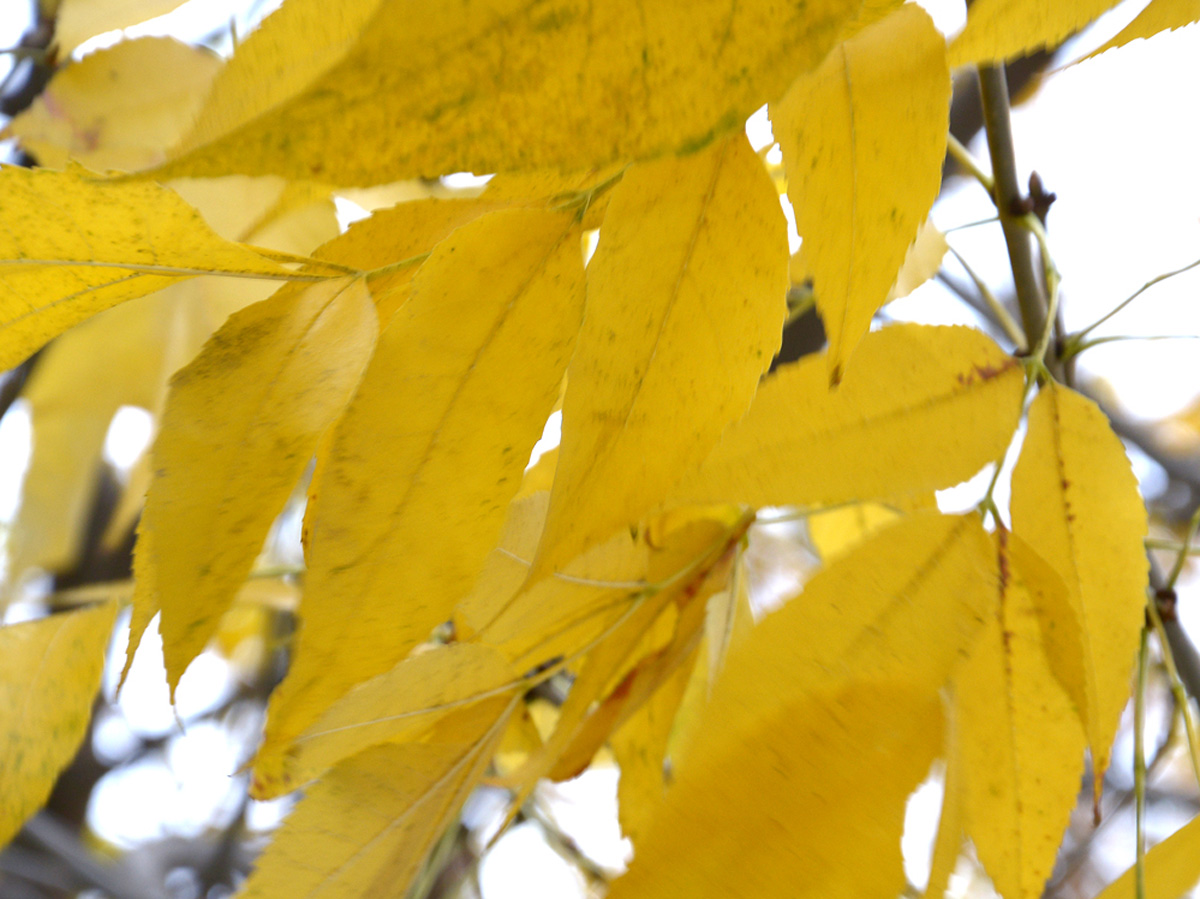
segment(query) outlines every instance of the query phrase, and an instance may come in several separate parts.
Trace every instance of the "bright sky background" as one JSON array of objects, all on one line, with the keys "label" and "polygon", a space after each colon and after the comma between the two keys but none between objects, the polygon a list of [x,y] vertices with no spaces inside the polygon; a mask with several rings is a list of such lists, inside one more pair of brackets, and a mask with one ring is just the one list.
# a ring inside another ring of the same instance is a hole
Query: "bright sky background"
[{"label": "bright sky background", "polygon": [[[1034,168],[1058,198],[1049,216],[1049,235],[1062,280],[1063,309],[1069,329],[1089,324],[1152,277],[1200,258],[1200,117],[1196,116],[1195,86],[1200,83],[1200,25],[1114,51],[1054,76],[1033,100],[1013,111],[1021,183]],[[172,766],[186,773],[186,782],[163,765],[145,765],[104,782],[93,798],[93,822],[107,837],[128,843],[169,831],[188,834],[242,787],[229,779],[236,764],[226,739],[215,728],[197,727],[172,742]],[[1151,418],[1171,414],[1200,394],[1200,346],[1189,340],[1123,342],[1088,351],[1082,368],[1107,378],[1130,409]],[[584,885],[529,825],[511,831],[489,857],[481,874],[487,899],[585,896]],[[626,853],[613,819],[615,770],[598,771],[560,790],[551,808],[592,855],[606,864],[618,865]],[[1200,334],[1200,269],[1154,288],[1098,333],[1127,335]],[[102,722],[101,737],[118,749],[131,723],[140,731],[165,733],[175,727],[151,634],[147,634],[147,652],[142,652],[120,704],[126,719]],[[174,34],[192,40],[237,17],[244,34],[246,0],[193,0],[176,12],[129,33]],[[28,448],[28,424],[17,409],[0,424],[0,517],[11,517]],[[993,286],[1004,285],[1010,277],[998,225],[951,233],[950,241]],[[893,316],[924,321],[975,323],[972,314],[938,285],[930,284],[888,309]],[[206,655],[186,676],[179,695],[182,717],[219,702],[232,686],[222,665]],[[989,199],[978,185],[964,178],[934,209],[935,224],[944,229],[992,215]],[[1129,0],[1064,50],[1060,65],[1102,43],[1146,5],[1140,0]],[[147,440],[147,417],[132,410],[114,425],[108,454],[115,460],[128,460]],[[963,0],[922,0],[941,28],[951,34],[965,21]],[[9,15],[0,15],[0,46],[13,46],[25,27],[23,0],[7,0]],[[769,123],[758,113],[747,128],[756,146],[769,142]],[[918,804],[927,829],[936,813],[936,791],[925,790]],[[258,809],[259,820],[276,819],[281,806]],[[920,882],[925,862],[913,861],[909,876]],[[971,148],[980,159],[987,159],[982,135]],[[485,800],[476,800],[472,814],[489,815]],[[546,873],[533,883],[527,875],[531,865]],[[117,40],[116,34],[89,43],[93,48]],[[919,851],[925,840],[918,834],[909,845]],[[975,486],[966,492],[968,503],[981,492]],[[279,0],[266,0],[259,11],[275,7]],[[1140,475],[1153,475],[1143,463]]]}]

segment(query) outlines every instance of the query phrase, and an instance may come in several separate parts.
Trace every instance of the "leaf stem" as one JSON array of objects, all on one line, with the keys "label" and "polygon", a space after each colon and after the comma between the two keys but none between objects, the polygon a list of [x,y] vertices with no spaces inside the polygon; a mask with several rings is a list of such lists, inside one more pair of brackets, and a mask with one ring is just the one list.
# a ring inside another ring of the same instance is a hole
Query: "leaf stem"
[{"label": "leaf stem", "polygon": [[992,197],[998,212],[1005,239],[1025,333],[1032,342],[1037,337],[1039,343],[1054,319],[1047,317],[1047,306],[1037,279],[1028,230],[1021,221],[1025,213],[1021,206],[1022,196],[1016,173],[1015,153],[1011,125],[1009,96],[1003,65],[984,65],[978,69],[981,99],[993,176]]},{"label": "leaf stem", "polygon": [[1145,868],[1145,824],[1146,786],[1145,727],[1145,697],[1148,675],[1148,640],[1150,628],[1142,626],[1137,665],[1137,684],[1134,696],[1134,767],[1136,860],[1135,865],[1135,899],[1146,899]]},{"label": "leaf stem", "polygon": [[1025,352],[1028,348],[1027,337],[1022,332],[1020,327],[1009,312],[965,259],[955,248],[947,244],[948,248],[969,276],[995,318],[1016,348],[1018,352]]},{"label": "leaf stem", "polygon": [[1158,609],[1156,599],[1152,597],[1147,604],[1147,614],[1155,633],[1163,655],[1164,666],[1167,672],[1173,698],[1183,720],[1193,773],[1200,786],[1200,743],[1187,692],[1179,673],[1166,629]]},{"label": "leaf stem", "polygon": [[1072,338],[1081,342],[1086,335],[1112,318],[1150,288],[1161,282],[1200,266],[1200,258],[1182,267],[1165,273],[1149,280],[1136,291],[1099,319],[1092,324],[1073,335]]},{"label": "leaf stem", "polygon": [[427,252],[410,257],[364,272],[363,276],[368,283],[379,278],[396,272],[404,269],[410,266],[421,263],[432,254]]},{"label": "leaf stem", "polygon": [[985,172],[980,164],[965,146],[952,133],[948,135],[947,149],[950,155],[991,194],[994,190],[994,182],[993,177]]},{"label": "leaf stem", "polygon": [[1167,590],[1173,591],[1186,563],[1187,556],[1191,553],[1193,540],[1200,525],[1200,508],[1197,508],[1190,519],[1185,536],[1185,540],[1180,548],[1173,566],[1165,585]]}]

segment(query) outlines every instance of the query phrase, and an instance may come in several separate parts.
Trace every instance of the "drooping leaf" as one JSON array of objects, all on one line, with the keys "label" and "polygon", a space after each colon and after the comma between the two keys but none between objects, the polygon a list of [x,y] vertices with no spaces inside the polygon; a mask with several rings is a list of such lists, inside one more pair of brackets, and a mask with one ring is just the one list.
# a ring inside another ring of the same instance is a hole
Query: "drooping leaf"
[{"label": "drooping leaf", "polygon": [[1028,433],[1012,477],[1013,529],[1062,577],[1082,631],[1084,705],[1082,713],[1098,784],[1107,765],[1120,714],[1129,697],[1131,670],[1144,617],[1147,561],[1142,544],[1147,530],[1146,512],[1127,456],[1102,411],[1091,401],[1064,387],[1052,383],[1041,391],[1030,409]]},{"label": "drooping leaf", "polygon": [[965,29],[951,42],[949,49],[950,64],[955,67],[969,63],[1002,62],[1045,47],[1053,47],[1115,5],[1118,0],[1072,0],[1068,2],[1045,3],[1040,0],[979,0],[971,5]]},{"label": "drooping leaf", "polygon": [[327,447],[315,511],[309,522],[309,568],[294,661],[288,676],[272,698],[265,754],[283,748],[353,685],[388,670],[451,615],[458,600],[468,590],[499,535],[506,505],[520,484],[520,476],[555,401],[582,314],[583,272],[578,227],[570,213],[517,210],[494,213],[464,226],[438,245],[413,282],[411,296],[381,335],[373,359]]},{"label": "drooping leaf", "polygon": [[[1191,891],[1200,880],[1200,818],[1194,818],[1175,833],[1148,851],[1144,859],[1145,899],[1180,899]],[[1136,883],[1136,868],[1132,866],[1098,895],[1097,899],[1135,899],[1138,895]]]},{"label": "drooping leaf", "polygon": [[150,293],[188,277],[216,274],[284,280],[292,276],[281,265],[243,246],[221,239],[204,223],[197,212],[169,190],[153,183],[104,183],[75,167],[66,172],[41,171],[6,165],[0,172],[0,205],[4,209],[5,225],[0,241],[0,369],[11,368],[61,332],[96,313],[124,301]]},{"label": "drooping leaf", "polygon": [[4,762],[0,766],[0,846],[6,845],[30,815],[44,804],[61,770],[73,759],[85,734],[102,673],[105,651],[116,611],[116,602],[106,602],[101,605],[0,628],[0,738]]},{"label": "drooping leaf", "polygon": [[52,6],[56,18],[55,39],[61,55],[65,57],[74,51],[77,46],[86,40],[102,33],[128,27],[165,14],[180,6],[183,0],[40,0],[43,6]]},{"label": "drooping leaf", "polygon": [[508,661],[498,650],[480,643],[462,643],[422,652],[400,662],[392,669],[355,687],[327,710],[314,724],[296,739],[281,768],[270,770],[276,760],[266,756],[255,772],[254,795],[259,798],[272,797],[299,787],[349,756],[382,742],[395,742],[436,722],[439,718],[469,706],[518,692],[521,680]]},{"label": "drooping leaf", "polygon": [[273,899],[282,895],[299,899],[349,899],[362,896],[403,896],[433,843],[453,821],[464,801],[482,776],[503,733],[512,704],[480,705],[473,721],[458,734],[432,734],[428,743],[380,744],[346,760],[310,789],[281,827],[241,892],[245,899]]},{"label": "drooping leaf", "polygon": [[[676,771],[676,778],[638,849],[628,873],[614,883],[609,894],[614,899],[704,899],[743,895],[893,897],[905,884],[900,844],[907,795],[925,775],[941,744],[941,709],[935,694],[906,690],[898,685],[852,684],[840,690],[799,697],[781,696],[765,716],[742,721],[731,731],[720,715],[748,686],[731,672],[706,715],[706,732],[724,730],[731,739],[717,741],[699,740]],[[776,685],[754,682],[754,692],[769,692]]]},{"label": "drooping leaf", "polygon": [[[220,57],[205,48],[188,45],[170,38],[149,37],[119,42],[60,69],[32,105],[13,120],[6,130],[37,158],[39,165],[62,169],[70,158],[96,171],[118,170],[131,171],[160,163],[191,123],[221,65]],[[169,77],[147,77],[149,73],[168,73]]]},{"label": "drooping leaf", "polygon": [[814,281],[817,305],[830,340],[828,363],[831,381],[838,383],[851,352],[868,329],[873,315],[888,297],[889,290],[938,193],[945,150],[951,88],[944,39],[920,6],[908,4],[836,47],[815,72],[799,79],[770,113],[788,177],[788,193]]},{"label": "drooping leaf", "polygon": [[1174,30],[1200,21],[1200,0],[1150,0],[1149,4],[1126,26],[1118,34],[1082,59],[1089,59],[1136,40],[1149,38],[1160,33]]},{"label": "drooping leaf", "polygon": [[796,75],[815,66],[859,7],[853,0],[812,0],[804,5],[771,3],[733,6],[713,0],[636,5],[587,4],[574,0],[490,0],[483,9],[462,0],[356,0],[339,4],[337,17],[319,0],[290,0],[243,43],[219,79],[177,161],[156,176],[270,172],[351,186],[460,171],[487,172],[540,168],[579,169],[694,149],[738,127],[755,108],[781,95]]},{"label": "drooping leaf", "polygon": [[609,741],[620,770],[618,785],[618,813],[623,834],[638,845],[667,790],[666,756],[675,718],[690,681],[697,669],[694,659],[682,664],[667,682],[623,723]]},{"label": "drooping leaf", "polygon": [[698,503],[737,501],[759,506],[836,504],[854,500],[897,497],[947,487],[966,479],[1000,454],[1010,439],[1020,414],[1023,375],[1018,361],[1004,353],[991,339],[974,329],[897,325],[866,335],[856,353],[854,366],[837,390],[829,390],[826,360],[818,355],[781,369],[761,387],[747,416],[730,428],[701,468],[683,481],[673,495],[679,500]]},{"label": "drooping leaf", "polygon": [[[165,399],[169,376],[189,361],[230,313],[271,294],[278,286],[272,281],[201,276],[181,281],[103,312],[62,335],[43,351],[22,393],[28,404],[35,451],[22,486],[22,495],[8,545],[9,571],[18,578],[34,565],[48,571],[63,571],[75,564],[90,514],[110,420],[121,406],[141,407],[158,417]],[[196,208],[218,235],[234,240],[247,240],[285,252],[304,253],[338,233],[332,204],[325,198],[292,203],[281,180],[236,177],[203,182],[180,182],[172,187]],[[149,479],[143,456],[132,472],[105,532],[105,547],[114,547],[126,541],[139,516]]]},{"label": "drooping leaf", "polygon": [[743,414],[778,345],[786,308],[787,258],[785,226],[769,176],[741,133],[685,159],[667,159],[631,168],[613,192],[599,247],[588,269],[588,313],[570,369],[563,409],[563,437],[548,516],[531,579],[560,568],[585,549],[638,520],[665,497],[682,472],[700,462],[728,424]]},{"label": "drooping leaf", "polygon": [[242,582],[248,576],[269,529],[311,459],[321,433],[337,417],[355,389],[376,339],[377,315],[362,278],[323,282],[312,286],[288,285],[272,297],[233,315],[192,362],[175,377],[153,453],[155,472],[140,527],[135,563],[135,606],[160,608],[168,681],[173,691],[187,665],[204,649]]},{"label": "drooping leaf", "polygon": [[956,676],[953,690],[955,750],[960,755],[964,828],[999,893],[1007,899],[1035,899],[1042,895],[1079,790],[1083,770],[1085,738],[1076,710],[1051,670],[1043,646],[1037,606],[1041,600],[1015,567],[1008,542],[1020,539],[1001,530],[994,535],[997,557],[996,580],[1000,597],[970,658]]}]

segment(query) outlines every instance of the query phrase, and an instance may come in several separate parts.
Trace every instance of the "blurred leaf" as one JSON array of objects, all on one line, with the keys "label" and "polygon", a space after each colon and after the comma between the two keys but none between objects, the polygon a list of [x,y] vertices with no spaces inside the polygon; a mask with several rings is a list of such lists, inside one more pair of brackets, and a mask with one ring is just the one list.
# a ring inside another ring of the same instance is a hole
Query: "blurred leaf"
[{"label": "blurred leaf", "polygon": [[1112,38],[1080,60],[1089,59],[1136,40],[1150,38],[1157,34],[1181,28],[1200,20],[1200,0],[1151,0],[1144,9],[1126,26]]},{"label": "blurred leaf", "polygon": [[46,168],[64,168],[69,157],[96,171],[117,170],[130,171],[158,164],[191,123],[223,61],[208,49],[191,46],[170,38],[148,37],[121,42],[61,68],[32,105],[12,121],[7,130]]},{"label": "blurred leaf", "polygon": [[1117,4],[1118,0],[1060,0],[1051,4],[1039,0],[978,0],[970,6],[966,28],[949,44],[949,59],[953,67],[971,63],[1003,62],[1043,48],[1052,48]]},{"label": "blurred leaf", "polygon": [[89,608],[56,614],[35,621],[0,627],[0,740],[3,744],[4,765],[0,765],[0,845],[6,845],[31,815],[45,803],[62,769],[73,759],[85,734],[100,682],[107,646],[117,607],[112,601]]},{"label": "blurred leaf", "polygon": [[61,55],[66,56],[87,39],[106,32],[127,27],[166,14],[182,4],[185,0],[59,0],[55,5],[57,12],[55,38]]}]

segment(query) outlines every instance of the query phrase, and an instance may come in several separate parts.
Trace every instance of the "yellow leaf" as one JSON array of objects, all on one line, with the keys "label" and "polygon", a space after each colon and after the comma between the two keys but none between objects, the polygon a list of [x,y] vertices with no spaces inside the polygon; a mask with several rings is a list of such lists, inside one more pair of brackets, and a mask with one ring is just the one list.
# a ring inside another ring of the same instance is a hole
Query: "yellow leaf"
[{"label": "yellow leaf", "polygon": [[1200,0],[1150,0],[1149,4],[1124,28],[1116,35],[1100,47],[1081,59],[1089,59],[1138,39],[1147,39],[1162,32],[1171,31],[1200,21]]},{"label": "yellow leaf", "polygon": [[[60,336],[43,351],[25,389],[36,450],[22,486],[22,495],[8,548],[11,572],[19,575],[32,566],[59,572],[74,564],[90,510],[111,416],[123,405],[139,406],[158,416],[166,394],[168,376],[190,360],[225,317],[237,309],[268,296],[277,287],[271,281],[201,277],[175,283],[151,295],[107,310]],[[231,239],[252,238],[255,243],[290,252],[305,252],[337,232],[336,218],[329,202],[306,202],[278,216],[269,216],[287,192],[281,179],[234,178],[176,184],[175,189],[202,214],[216,232]],[[124,541],[139,515],[147,483],[135,487],[132,474],[106,532],[106,546]]]},{"label": "yellow leaf", "polygon": [[498,711],[494,706],[480,705],[472,735],[454,743],[434,735],[430,742],[418,744],[386,744],[372,747],[342,762],[306,793],[258,862],[241,894],[247,899],[348,899],[355,896],[403,896],[429,850],[451,823],[490,762],[513,706],[509,704]]},{"label": "yellow leaf", "polygon": [[949,46],[950,64],[955,67],[969,63],[1002,62],[1045,47],[1053,47],[1115,5],[1118,0],[1071,0],[1067,2],[1046,3],[1042,0],[979,0],[971,5],[966,26]]},{"label": "yellow leaf", "polygon": [[1130,676],[1144,615],[1148,564],[1142,544],[1147,532],[1147,516],[1128,458],[1102,411],[1092,401],[1052,383],[1041,391],[1029,411],[1029,428],[1012,480],[1013,529],[1063,578],[1082,631],[1085,706],[1081,709],[1098,784],[1106,767],[1120,715],[1130,695]]},{"label": "yellow leaf", "polygon": [[[900,843],[907,795],[926,774],[940,747],[942,730],[940,705],[935,692],[908,691],[897,685],[854,685],[816,695],[776,697],[765,715],[741,722],[732,732],[720,713],[749,687],[755,694],[775,693],[777,682],[738,682],[705,715],[706,731],[723,731],[731,738],[719,741],[700,739],[676,771],[676,779],[638,849],[627,875],[616,881],[608,895],[614,899],[722,899],[732,896],[894,897],[905,885]],[[809,639],[797,632],[796,642]]]},{"label": "yellow leaf", "polygon": [[[1179,899],[1189,893],[1200,880],[1200,818],[1194,818],[1171,836],[1148,851],[1144,859],[1145,899]],[[1136,886],[1136,869],[1132,866],[1098,895],[1097,899],[1134,899],[1139,895]]]},{"label": "yellow leaf", "polygon": [[1037,606],[1038,598],[1013,566],[1008,533],[1000,529],[994,536],[997,563],[994,575],[1000,597],[967,663],[958,671],[953,688],[955,747],[962,760],[963,814],[965,829],[1000,895],[1010,899],[1036,899],[1042,895],[1071,812],[1075,806],[1083,771],[1085,738],[1075,709],[1050,669],[1042,643]]},{"label": "yellow leaf", "polygon": [[285,280],[292,276],[280,265],[246,248],[218,237],[191,207],[169,190],[153,183],[105,183],[74,167],[66,172],[38,171],[8,165],[0,170],[0,205],[4,210],[6,226],[0,237],[0,369],[11,368],[61,332],[104,309],[197,275],[217,274]]},{"label": "yellow leaf", "polygon": [[413,294],[380,337],[375,354],[328,444],[314,516],[310,519],[309,570],[300,612],[301,624],[291,671],[272,699],[267,735],[268,746],[283,748],[351,686],[389,669],[452,614],[458,600],[471,586],[502,528],[505,506],[518,489],[525,464],[555,401],[583,310],[583,272],[578,227],[570,213],[518,210],[493,213],[462,227],[439,245],[413,281]]},{"label": "yellow leaf", "polygon": [[954,732],[951,726],[944,752],[946,759],[943,786],[943,799],[930,864],[930,872],[923,899],[944,899],[963,845],[961,787],[961,764],[954,740]]},{"label": "yellow leaf", "polygon": [[243,43],[219,79],[176,163],[166,166],[166,176],[269,172],[354,186],[459,171],[488,172],[550,168],[573,170],[695,149],[736,128],[760,105],[781,95],[791,81],[822,58],[859,5],[858,0],[813,0],[804,4],[728,4],[719,0],[678,0],[649,4],[584,4],[576,0],[491,0],[482,8],[465,0],[356,0],[340,3],[335,17],[323,0],[290,0]]},{"label": "yellow leaf", "polygon": [[108,31],[125,28],[165,14],[180,6],[183,0],[60,0],[56,5],[57,11],[55,30],[55,41],[62,56],[70,55],[79,44],[92,37]]},{"label": "yellow leaf", "polygon": [[376,339],[376,314],[362,279],[345,279],[306,286],[288,285],[272,297],[237,313],[215,334],[195,360],[175,376],[152,457],[155,470],[141,524],[135,562],[135,605],[161,608],[165,666],[172,691],[191,660],[203,650],[261,550],[265,536],[310,461],[321,432],[336,418],[354,391]]},{"label": "yellow leaf", "polygon": [[6,845],[19,830],[27,818],[45,803],[61,770],[72,760],[85,734],[102,673],[105,651],[117,609],[114,601],[86,609],[56,614],[39,620],[0,628],[0,740],[4,762],[0,767],[0,846]]},{"label": "yellow leaf", "polygon": [[771,181],[744,135],[738,134],[688,158],[660,160],[630,169],[613,192],[599,247],[588,268],[588,312],[570,368],[563,408],[563,436],[548,516],[530,580],[562,567],[582,551],[635,522],[663,499],[682,473],[700,462],[728,424],[744,413],[779,344],[786,309],[787,261],[785,225]]},{"label": "yellow leaf", "polygon": [[258,798],[272,797],[297,788],[349,756],[382,742],[395,742],[425,727],[440,717],[476,703],[517,692],[522,682],[506,658],[492,647],[476,643],[462,643],[431,649],[399,662],[394,668],[351,689],[295,740],[287,756],[281,759],[262,753],[255,766],[254,795]]},{"label": "yellow leaf", "polygon": [[739,553],[731,573],[731,581],[728,589],[716,593],[708,599],[705,626],[705,638],[708,654],[708,682],[711,689],[724,666],[729,651],[740,644],[747,638],[754,626],[754,617],[750,602],[749,577],[743,556]]},{"label": "yellow leaf", "polygon": [[167,149],[176,143],[191,123],[222,63],[213,52],[168,38],[148,37],[121,42],[60,69],[32,105],[13,120],[7,130],[47,168],[64,168],[69,157],[96,171],[142,169],[164,161]]},{"label": "yellow leaf", "polygon": [[610,744],[620,770],[618,785],[618,809],[622,833],[639,844],[667,789],[666,756],[675,718],[696,667],[694,658],[683,663],[665,684],[628,718],[612,736]]},{"label": "yellow leaf", "polygon": [[970,476],[1001,453],[1009,441],[1019,417],[1024,378],[1020,364],[980,332],[966,328],[895,325],[867,335],[857,351],[854,366],[837,390],[829,390],[826,359],[816,356],[780,369],[759,391],[747,415],[728,430],[706,462],[674,491],[677,499],[690,502],[736,501],[758,506],[835,504],[855,500],[895,497],[952,486]]},{"label": "yellow leaf", "polygon": [[828,365],[831,380],[837,384],[852,351],[882,305],[938,193],[945,151],[951,89],[944,39],[922,8],[910,3],[836,47],[813,74],[800,78],[770,113],[788,177],[788,191],[814,283],[818,308],[829,337]]},{"label": "yellow leaf", "polygon": [[888,293],[886,303],[907,296],[935,276],[941,267],[945,255],[949,248],[944,234],[935,227],[930,219],[926,219],[919,228],[914,242],[909,246],[900,270]]}]

